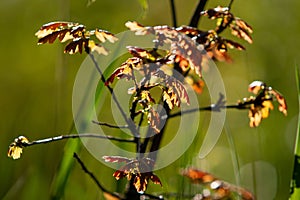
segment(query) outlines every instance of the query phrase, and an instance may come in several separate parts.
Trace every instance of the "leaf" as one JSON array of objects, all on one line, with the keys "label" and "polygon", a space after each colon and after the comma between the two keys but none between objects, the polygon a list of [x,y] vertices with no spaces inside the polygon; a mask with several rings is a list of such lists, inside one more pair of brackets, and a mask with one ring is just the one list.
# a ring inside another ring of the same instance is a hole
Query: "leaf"
[{"label": "leaf", "polygon": [[254,97],[252,96],[248,98],[244,98],[244,100],[238,104],[241,105],[250,105],[249,107],[249,111],[248,115],[250,120],[250,124],[249,122],[250,127],[256,127],[260,124],[261,120],[268,117],[271,109],[272,111],[274,108],[272,101],[277,101],[279,105],[278,106],[279,111],[283,113],[285,115],[287,115],[287,106],[286,102],[284,98],[279,92],[275,90],[271,87],[268,87],[264,82],[258,81],[254,81],[248,86],[248,91],[251,92],[257,96]]},{"label": "leaf", "polygon": [[99,44],[96,44],[93,40],[89,40],[88,43],[89,50],[90,48],[92,52],[97,52],[100,56],[101,54],[104,55],[108,55],[108,50],[106,48]]},{"label": "leaf", "polygon": [[104,156],[101,158],[103,158],[105,162],[106,162],[116,163],[123,162],[127,163],[132,161],[133,160],[125,157],[117,156]]},{"label": "leaf", "polygon": [[285,99],[279,92],[275,90],[271,90],[271,92],[275,97],[278,103],[279,103],[278,110],[284,114],[286,117],[287,115],[287,104]]},{"label": "leaf", "polygon": [[201,94],[205,85],[204,81],[201,79],[196,79],[195,77],[188,75],[185,77],[185,81],[188,85],[192,86],[193,89],[196,93]]},{"label": "leaf", "polygon": [[219,179],[215,177],[211,174],[197,169],[189,168],[188,169],[182,170],[181,174],[184,176],[188,177],[193,183],[202,185],[204,187],[202,191],[203,192],[196,195],[195,195],[194,199],[203,199],[202,197],[204,197],[204,199],[209,199],[215,200],[220,199],[236,199],[232,197],[234,193],[235,194],[239,195],[243,200],[253,200],[255,199],[252,193],[241,187],[236,186],[229,183],[225,181]]},{"label": "leaf", "polygon": [[74,26],[80,25],[78,23],[68,22],[59,21],[57,22],[51,22],[44,25],[34,34],[39,38],[42,38],[54,32],[63,30],[64,29],[68,29]]},{"label": "leaf", "polygon": [[9,145],[8,154],[7,152],[8,157],[12,157],[14,159],[18,159],[20,158],[23,151],[23,147],[24,147],[29,144],[29,140],[26,137],[22,136],[17,137],[19,138],[15,138],[14,142],[13,142]]},{"label": "leaf", "polygon": [[117,38],[111,33],[107,31],[96,29],[95,31],[95,35],[99,41],[103,43],[104,42],[107,40],[112,43],[116,42],[119,39]]},{"label": "leaf", "polygon": [[175,105],[179,108],[182,100],[189,104],[189,98],[186,90],[184,86],[180,81],[175,78],[171,76],[166,75],[162,70],[157,70],[153,75],[158,77],[161,78],[163,83],[165,83],[165,88],[163,94],[163,99],[168,105],[171,110]]},{"label": "leaf", "polygon": [[202,15],[206,16],[210,19],[217,19],[217,26],[215,30],[218,32],[221,29],[225,29],[228,25],[231,30],[232,35],[245,40],[249,43],[251,44],[253,42],[252,38],[249,34],[253,33],[252,27],[243,20],[239,18],[234,16],[229,10],[229,8],[225,7],[218,6],[218,7],[201,12]]},{"label": "leaf", "polygon": [[142,60],[139,58],[133,57],[128,59],[118,68],[114,71],[106,81],[105,84],[106,86],[112,83],[114,83],[113,82],[115,78],[122,79],[120,78],[125,78],[128,80],[132,79],[133,77],[133,68],[140,68],[138,67],[142,64]]},{"label": "leaf", "polygon": [[138,193],[139,192],[143,192],[147,189],[146,188],[148,182],[146,178],[142,176],[136,176],[134,180],[133,184],[135,187]]},{"label": "leaf", "polygon": [[190,37],[197,36],[200,34],[204,33],[205,32],[201,31],[198,29],[194,27],[186,26],[179,26],[181,27],[177,27],[176,30],[177,31],[186,35]]},{"label": "leaf", "polygon": [[62,31],[57,31],[50,33],[52,34],[47,35],[44,37],[39,39],[38,41],[38,45],[42,44],[47,43],[47,42],[51,44],[52,43],[53,43],[58,37],[60,41],[62,41],[66,35],[68,32],[69,34],[69,30],[60,30]]},{"label": "leaf", "polygon": [[177,42],[171,44],[171,52],[172,54],[177,56],[177,55],[183,58],[189,62],[189,65],[192,70],[200,77],[202,77],[202,71],[201,73],[202,68],[201,63],[202,65],[202,57],[207,53],[203,51],[203,46],[198,45],[193,41],[187,37],[179,37]]},{"label": "leaf", "polygon": [[150,126],[154,131],[154,132],[158,134],[158,132],[159,134],[162,127],[161,126],[161,122],[160,118],[161,119],[159,114],[155,109],[154,111],[153,106],[150,110],[149,108],[148,115],[148,122]]},{"label": "leaf", "polygon": [[[293,200],[298,200],[300,197],[300,156],[299,158],[300,152],[300,111],[298,114],[298,120],[296,136],[295,142],[294,153],[294,158],[293,175],[291,180],[290,189],[290,199]],[[298,66],[295,66],[295,74],[297,90],[298,98],[298,103],[300,103],[300,77],[299,70]]]},{"label": "leaf", "polygon": [[[132,31],[134,31],[136,35],[154,34],[157,38],[153,41],[156,43],[156,46],[162,46],[166,44],[171,44],[171,48],[170,52],[173,56],[173,60],[177,55],[177,61],[179,58],[183,58],[188,61],[191,69],[194,70],[197,75],[202,76],[201,72],[202,68],[201,67],[202,59],[205,54],[205,52],[202,45],[197,44],[194,40],[190,39],[186,34],[196,34],[197,30],[189,27],[184,27],[176,29],[165,25],[163,26],[157,26],[149,27],[151,26],[146,27],[136,22],[127,22],[125,25]],[[182,67],[187,66],[182,63]],[[168,58],[172,58],[171,56]]]},{"label": "leaf", "polygon": [[231,40],[225,39],[223,39],[223,40],[227,47],[230,47],[228,48],[234,49],[234,48],[238,50],[245,50],[245,47],[238,43]]},{"label": "leaf", "polygon": [[39,31],[35,34],[39,39],[38,44],[52,43],[58,38],[61,43],[65,42],[69,40],[73,40],[67,44],[64,51],[65,53],[74,54],[78,52],[82,53],[83,49],[86,53],[90,53],[91,51],[96,52],[100,54],[107,55],[108,51],[101,45],[96,43],[92,40],[90,40],[90,36],[95,35],[100,42],[104,42],[108,40],[112,43],[118,40],[113,34],[107,31],[102,30],[98,29],[87,31],[84,25],[78,23],[66,22],[52,22],[42,26]]},{"label": "leaf", "polygon": [[74,54],[79,52],[81,54],[84,49],[87,52],[89,52],[89,40],[84,38],[75,38],[73,41],[68,44],[65,48],[64,53]]},{"label": "leaf", "polygon": [[256,127],[260,124],[261,120],[268,117],[269,115],[270,110],[273,110],[273,105],[271,101],[263,101],[261,104],[261,105],[252,104],[250,107],[249,114],[248,114],[250,121],[249,123],[250,127]]},{"label": "leaf", "polygon": [[111,194],[107,192],[103,192],[103,197],[104,195],[105,200],[120,200],[122,199],[118,197]]},{"label": "leaf", "polygon": [[248,91],[253,93],[256,94],[260,93],[260,91],[266,88],[266,84],[261,81],[253,81],[250,85],[249,83]]},{"label": "leaf", "polygon": [[131,30],[132,31],[137,32],[134,34],[139,35],[144,35],[148,32],[147,29],[148,28],[146,28],[142,25],[136,22],[133,22],[129,21],[125,23],[125,26]]},{"label": "leaf", "polygon": [[211,9],[206,10],[201,12],[200,14],[204,16],[208,16],[209,19],[213,19],[225,17],[223,16],[228,15],[229,11],[229,8],[228,7],[224,7],[218,6],[218,7]]},{"label": "leaf", "polygon": [[[72,171],[74,165],[73,152],[77,152],[81,150],[81,145],[80,140],[69,140],[64,147],[64,154],[62,160],[61,160],[58,168],[54,178],[53,178],[51,190],[51,198],[54,199],[62,199],[64,195],[67,185],[69,179],[68,179]],[[77,130],[73,130],[70,132],[74,132]]]},{"label": "leaf", "polygon": [[139,58],[144,59],[148,62],[153,62],[157,61],[158,57],[159,59],[159,54],[155,51],[151,50],[149,51],[145,49],[138,47],[130,46],[125,47],[128,49],[129,53],[133,55],[134,57],[138,57]]},{"label": "leaf", "polygon": [[126,165],[123,166],[112,175],[118,180],[125,177],[129,180],[133,179],[134,177],[133,184],[138,192],[144,192],[146,189],[148,182],[149,179],[153,181],[154,184],[158,184],[162,185],[161,182],[157,176],[153,174],[152,170],[154,163],[152,159],[144,157],[145,158],[139,159],[129,159],[124,157],[116,156],[104,156],[103,158],[108,162],[126,162]]},{"label": "leaf", "polygon": [[156,174],[151,174],[150,177],[151,181],[155,184],[159,184],[162,188],[162,184],[161,181],[158,176],[154,175]]},{"label": "leaf", "polygon": [[83,32],[85,31],[85,27],[84,26],[77,23],[67,22],[52,22],[41,27],[39,31],[35,34],[39,39],[38,44],[50,43],[50,44],[54,42],[57,38],[61,41],[59,42],[64,42],[68,40],[75,39],[83,36]]},{"label": "leaf", "polygon": [[235,18],[231,24],[230,25],[231,31],[232,31],[231,33],[236,36],[240,38],[245,40],[246,41],[251,44],[253,41],[251,36],[250,35],[253,31],[251,26],[246,23],[246,22],[239,18]]}]

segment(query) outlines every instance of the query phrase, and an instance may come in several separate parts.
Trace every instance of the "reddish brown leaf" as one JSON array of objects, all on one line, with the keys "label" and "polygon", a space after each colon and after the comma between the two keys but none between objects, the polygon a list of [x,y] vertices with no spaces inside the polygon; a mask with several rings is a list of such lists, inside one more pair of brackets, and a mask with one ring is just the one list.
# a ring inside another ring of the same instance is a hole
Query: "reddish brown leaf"
[{"label": "reddish brown leaf", "polygon": [[187,177],[190,178],[193,182],[208,183],[213,181],[217,179],[210,174],[206,172],[191,168],[187,168],[189,169],[186,169],[182,171],[182,175]]},{"label": "reddish brown leaf", "polygon": [[14,142],[12,142],[9,146],[9,147],[7,155],[8,157],[12,157],[14,159],[18,159],[20,158],[23,151],[23,146],[24,148],[27,144],[28,146],[29,141],[26,137],[22,136],[20,136],[16,138],[15,137]]},{"label": "reddish brown leaf", "polygon": [[122,178],[127,177],[127,172],[118,170],[116,171],[115,171],[113,175],[116,179],[117,180],[121,179]]},{"label": "reddish brown leaf", "polygon": [[119,39],[117,38],[111,33],[107,31],[96,29],[95,31],[95,35],[100,42],[105,42],[107,40],[111,42],[112,43],[116,42]]},{"label": "reddish brown leaf", "polygon": [[159,184],[162,188],[162,184],[161,181],[158,176],[157,176],[152,173],[151,173],[150,177],[151,181],[155,184]]},{"label": "reddish brown leaf", "polygon": [[107,192],[103,191],[103,195],[105,199],[106,200],[122,200],[122,199],[118,197]]},{"label": "reddish brown leaf", "polygon": [[58,22],[51,22],[43,25],[40,29],[41,30],[55,30],[60,28],[69,27],[75,26],[79,24],[78,23],[68,22],[60,21],[56,21]]},{"label": "reddish brown leaf", "polygon": [[[225,181],[221,180],[206,172],[201,171],[196,169],[189,168],[182,171],[182,175],[186,176],[191,179],[192,182],[196,184],[200,184],[204,187],[202,195],[198,194],[193,198],[196,199],[209,199],[213,200],[222,199],[230,199],[232,198],[232,194],[236,194],[240,196],[244,200],[255,200],[254,196],[250,192],[245,189],[231,184]],[[209,192],[204,192],[205,190]]]},{"label": "reddish brown leaf", "polygon": [[203,33],[203,32],[194,27],[185,26],[181,26],[181,27],[176,28],[176,32],[177,31],[191,37],[194,36],[198,36],[198,35]]},{"label": "reddish brown leaf", "polygon": [[132,161],[133,160],[125,157],[117,156],[104,156],[101,158],[103,158],[105,162],[106,162],[116,163],[123,162],[127,163]]},{"label": "reddish brown leaf", "polygon": [[234,48],[240,50],[245,50],[245,47],[238,43],[231,40],[225,39],[222,40],[225,42],[226,46],[232,49]]},{"label": "reddish brown leaf", "polygon": [[229,12],[229,8],[228,7],[224,7],[218,6],[218,7],[211,9],[206,10],[201,12],[201,15],[205,16],[209,16],[207,17],[211,19],[221,18],[225,16],[226,14],[227,16]]},{"label": "reddish brown leaf", "polygon": [[175,63],[177,63],[179,67],[180,67],[183,72],[187,71],[189,67],[189,61],[183,57],[179,55],[175,55],[174,62]]},{"label": "reddish brown leaf", "polygon": [[134,183],[133,183],[138,193],[139,192],[144,192],[146,190],[147,184],[148,182],[146,178],[142,176],[136,176],[134,180]]},{"label": "reddish brown leaf", "polygon": [[106,80],[105,85],[107,85],[111,84],[114,80],[115,78],[122,79],[120,78],[125,78],[128,80],[132,79],[133,77],[133,68],[140,68],[138,67],[142,64],[142,60],[140,58],[132,57],[134,58],[130,58],[125,62],[111,74],[109,78]]},{"label": "reddish brown leaf", "polygon": [[161,126],[161,122],[159,113],[152,108],[147,112],[149,112],[148,115],[148,122],[150,126],[154,131],[154,132],[158,134],[158,132],[159,134],[162,127]]},{"label": "reddish brown leaf", "polygon": [[265,89],[266,88],[266,84],[260,81],[254,81],[249,85],[248,90],[248,91],[254,93],[254,94],[258,94],[260,91]]},{"label": "reddish brown leaf", "polygon": [[89,51],[88,44],[89,40],[84,38],[75,38],[73,41],[68,44],[65,48],[64,53],[74,54],[79,52],[81,54],[83,50],[88,51]]},{"label": "reddish brown leaf", "polygon": [[278,110],[284,114],[286,117],[287,115],[287,104],[285,98],[277,91],[272,89],[271,92],[275,97],[278,103],[279,103]]},{"label": "reddish brown leaf", "polygon": [[172,109],[175,105],[179,107],[180,107],[181,101],[182,100],[184,100],[188,105],[189,103],[189,98],[186,90],[184,86],[180,81],[175,78],[171,76],[166,75],[162,70],[157,70],[153,75],[158,77],[162,79],[166,86],[166,89],[164,89],[163,98],[169,106],[170,109]]}]

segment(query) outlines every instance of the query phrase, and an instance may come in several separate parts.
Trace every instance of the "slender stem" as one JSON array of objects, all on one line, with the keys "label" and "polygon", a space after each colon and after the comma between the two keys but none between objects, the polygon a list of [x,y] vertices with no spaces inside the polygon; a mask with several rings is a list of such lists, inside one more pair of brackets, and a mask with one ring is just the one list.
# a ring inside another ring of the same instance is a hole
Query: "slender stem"
[{"label": "slender stem", "polygon": [[220,112],[222,108],[223,109],[249,109],[249,105],[254,104],[261,101],[267,101],[272,100],[272,97],[263,99],[257,98],[252,100],[239,103],[231,105],[224,105],[224,100],[223,102],[222,97],[220,97],[219,101],[215,104],[209,105],[211,106],[195,108],[183,111],[180,111],[169,115],[169,118],[171,118],[183,115],[184,114],[188,114],[200,111],[209,111]]},{"label": "slender stem", "polygon": [[98,187],[102,192],[107,193],[119,199],[121,199],[120,195],[117,194],[109,191],[102,185],[101,184],[92,172],[89,171],[83,162],[75,152],[73,155],[74,159],[75,158],[82,168],[83,171],[90,176],[93,181],[95,182]]},{"label": "slender stem", "polygon": [[[105,86],[107,87],[112,96],[112,97],[118,108],[121,113],[122,116],[128,125],[128,127],[131,131],[134,136],[134,137],[139,138],[139,132],[138,134],[135,124],[131,121],[133,120],[128,119],[125,112],[121,106],[120,103],[117,98],[113,91],[113,90],[109,85]],[[90,58],[92,59],[93,63],[95,66],[101,77],[101,81],[104,83],[106,81],[100,68],[93,55],[94,54],[89,53]]]},{"label": "slender stem", "polygon": [[201,15],[199,14],[203,11],[206,4],[208,0],[199,0],[199,2],[195,11],[193,15],[189,24],[189,26],[193,27],[197,27],[200,20]]},{"label": "slender stem", "polygon": [[[127,118],[126,114],[122,107],[121,107],[120,103],[117,98],[113,91],[113,90],[108,84],[107,87],[109,91],[110,92],[113,99],[118,108],[121,113],[121,114],[129,128],[134,137],[134,141],[136,144],[138,152],[139,152],[140,144],[141,143],[140,139],[140,135],[138,131],[136,126],[131,118]],[[106,81],[100,68],[93,55],[94,54],[89,53],[89,55],[93,62],[95,66],[101,77],[101,80],[104,84]]]},{"label": "slender stem", "polygon": [[177,23],[176,10],[174,0],[170,0],[171,7],[172,17],[173,26],[176,27],[177,27]]},{"label": "slender stem", "polygon": [[230,10],[234,1],[235,0],[231,0],[228,6],[229,10]]},{"label": "slender stem", "polygon": [[125,125],[121,126],[109,124],[104,122],[100,122],[98,121],[92,120],[92,123],[102,126],[106,126],[110,128],[115,128],[119,129],[124,128],[129,128],[128,125]]},{"label": "slender stem", "polygon": [[179,116],[186,114],[188,114],[200,111],[215,111],[219,112],[221,108],[222,109],[228,108],[241,109],[249,109],[245,106],[242,106],[238,104],[232,105],[215,106],[214,104],[206,107],[203,107],[195,108],[183,111],[180,111],[169,115],[169,118],[171,118]]},{"label": "slender stem", "polygon": [[132,143],[135,141],[132,139],[127,139],[117,138],[110,136],[104,136],[97,134],[71,134],[69,135],[62,135],[48,138],[37,140],[31,142],[25,143],[23,143],[23,147],[24,145],[25,147],[34,145],[39,144],[43,144],[58,141],[66,139],[74,139],[86,137],[87,138],[91,138],[106,139],[113,140],[111,141],[126,142]]}]

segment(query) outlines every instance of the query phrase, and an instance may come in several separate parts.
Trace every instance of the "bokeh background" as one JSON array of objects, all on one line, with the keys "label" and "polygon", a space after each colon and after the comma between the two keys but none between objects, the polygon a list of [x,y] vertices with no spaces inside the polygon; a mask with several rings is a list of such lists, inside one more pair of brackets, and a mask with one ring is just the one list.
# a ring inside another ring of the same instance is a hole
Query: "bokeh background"
[{"label": "bokeh background", "polygon": [[[136,20],[145,25],[172,24],[169,1],[149,0],[149,11],[145,14],[137,0],[120,1],[96,0],[95,2],[84,0],[71,1],[19,0],[1,0],[0,5],[0,46],[1,66],[0,71],[1,89],[0,108],[1,114],[0,125],[0,199],[46,199],[50,198],[54,178],[64,151],[65,141],[35,146],[26,149],[20,160],[15,161],[6,157],[8,146],[18,135],[24,135],[31,139],[38,139],[68,133],[72,122],[72,88],[77,71],[86,55],[63,55],[63,45],[56,42],[52,45],[36,46],[37,40],[34,35],[41,25],[53,21],[62,20],[80,22],[91,28],[99,27],[115,33],[126,30],[124,23],[129,20]],[[250,45],[237,39],[248,48],[245,52],[231,51],[234,64],[217,63],[225,84],[228,103],[234,103],[239,99],[249,96],[247,85],[254,80],[262,80],[281,92],[287,99],[289,116],[285,117],[275,108],[268,119],[264,120],[258,128],[249,128],[248,123],[247,111],[228,110],[224,130],[216,146],[205,159],[199,159],[197,155],[203,136],[209,113],[201,113],[203,129],[199,128],[199,137],[189,151],[171,165],[157,172],[164,184],[164,188],[150,184],[149,191],[160,193],[188,193],[195,192],[189,185],[187,180],[178,175],[179,168],[190,166],[194,166],[214,174],[227,181],[247,188],[256,194],[258,199],[287,199],[289,195],[289,186],[292,173],[293,153],[298,115],[299,111],[295,78],[295,66],[300,65],[299,41],[300,24],[299,1],[260,0],[246,1],[235,0],[232,10],[235,15],[241,17],[254,27],[253,35],[254,43]],[[64,199],[103,199],[102,195],[93,182],[76,164],[67,181]],[[124,188],[125,181],[117,182],[112,176],[113,170],[104,166],[83,148],[79,153],[87,165],[108,189],[121,192]],[[187,24],[197,4],[197,0],[175,0],[179,25]],[[227,5],[229,1],[210,0],[208,6]],[[198,27],[203,29],[211,27],[214,23],[203,19]],[[211,103],[204,98],[202,104]],[[226,31],[225,36],[232,38]]]}]

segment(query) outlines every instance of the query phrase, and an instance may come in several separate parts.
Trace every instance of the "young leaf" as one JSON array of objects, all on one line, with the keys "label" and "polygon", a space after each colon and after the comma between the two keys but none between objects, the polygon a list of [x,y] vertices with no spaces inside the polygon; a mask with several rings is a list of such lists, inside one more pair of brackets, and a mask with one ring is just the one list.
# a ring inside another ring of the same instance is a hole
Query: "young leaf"
[{"label": "young leaf", "polygon": [[9,149],[7,155],[9,156],[7,157],[12,157],[14,159],[18,159],[20,158],[23,151],[23,147],[25,147],[29,142],[29,141],[26,137],[22,136],[17,137],[19,138],[15,138],[14,142],[13,142],[9,145]]},{"label": "young leaf", "polygon": [[114,83],[113,82],[115,78],[122,79],[120,78],[125,78],[128,80],[132,79],[133,77],[133,68],[140,68],[140,65],[143,63],[141,59],[136,57],[135,57],[127,59],[119,68],[118,68],[114,71],[106,81],[105,84],[106,86],[112,83]]},{"label": "young leaf", "polygon": [[217,178],[213,176],[213,175],[203,171],[191,168],[189,168],[182,171],[182,175],[188,177],[193,183],[203,185],[204,187],[203,191],[199,194],[195,195],[194,199],[209,199],[213,200],[222,199],[234,199],[234,194],[236,194],[240,196],[243,200],[253,200],[255,199],[252,193],[243,188],[236,186],[224,181]]},{"label": "young leaf", "polygon": [[160,116],[158,112],[152,108],[150,110],[149,108],[148,118],[148,122],[150,126],[154,131],[154,132],[158,134],[159,132],[160,134],[161,127],[162,129],[161,124],[161,120]]},{"label": "young leaf", "polygon": [[117,156],[104,156],[101,158],[103,158],[105,162],[106,162],[116,163],[123,162],[127,163],[132,161],[133,160],[125,157]]}]

